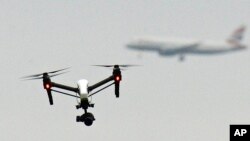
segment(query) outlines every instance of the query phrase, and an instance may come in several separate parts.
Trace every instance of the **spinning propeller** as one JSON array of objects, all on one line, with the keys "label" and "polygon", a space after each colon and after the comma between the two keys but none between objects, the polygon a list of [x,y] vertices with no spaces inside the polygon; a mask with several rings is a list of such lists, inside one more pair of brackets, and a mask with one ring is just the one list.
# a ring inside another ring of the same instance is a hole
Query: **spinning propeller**
[{"label": "spinning propeller", "polygon": [[[51,82],[50,77],[52,77],[66,73],[67,72],[63,72],[60,71],[63,71],[69,69],[69,68],[70,67],[54,71],[41,73],[39,74],[30,75],[22,77],[22,79],[26,80],[30,80],[43,79],[43,85],[44,89],[46,89],[48,96],[50,104],[51,105],[53,105],[53,100],[51,92],[52,83]],[[59,73],[57,72],[62,72]]]},{"label": "spinning propeller", "polygon": [[126,64],[124,65],[93,65],[91,66],[105,67],[115,67],[113,68],[120,67],[124,67],[125,68],[130,67],[141,66],[139,65],[130,64]]},{"label": "spinning propeller", "polygon": [[[41,73],[32,75],[30,75],[22,77],[22,79],[26,80],[30,80],[43,79],[45,78],[45,76],[53,77],[59,75],[63,74],[68,72],[69,71],[65,72],[63,72],[60,71],[63,71],[69,69],[69,68],[70,67],[66,68],[54,71]],[[56,72],[61,72],[60,74]],[[57,73],[58,74],[54,74],[56,73]]]},{"label": "spinning propeller", "polygon": [[113,67],[113,69],[119,68],[118,69],[123,71],[128,70],[125,68],[132,67],[136,67],[141,65],[127,64],[119,65],[115,64],[117,65],[91,65],[93,66],[102,67],[109,68]]},{"label": "spinning propeller", "polygon": [[[140,65],[128,64],[119,65],[115,64],[117,65],[93,65],[91,66],[104,67],[109,68],[113,67],[113,71],[112,75],[108,80],[108,81],[111,80],[115,80],[113,81],[115,82],[110,85],[114,84],[115,86],[115,94],[118,99],[119,95],[120,82],[122,79],[121,69],[122,70],[124,70],[124,68],[139,66]],[[92,89],[90,86],[89,90],[91,91]],[[94,93],[90,95],[96,94]]]}]

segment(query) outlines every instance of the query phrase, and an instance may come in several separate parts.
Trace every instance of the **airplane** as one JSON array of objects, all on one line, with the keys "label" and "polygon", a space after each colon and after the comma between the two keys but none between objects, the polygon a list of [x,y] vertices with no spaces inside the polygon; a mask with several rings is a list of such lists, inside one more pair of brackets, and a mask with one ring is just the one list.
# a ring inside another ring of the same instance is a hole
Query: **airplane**
[{"label": "airplane", "polygon": [[157,52],[162,56],[175,56],[175,55],[179,56],[179,61],[184,61],[186,55],[190,54],[209,55],[223,54],[226,53],[238,51],[246,49],[246,46],[241,42],[246,28],[245,26],[241,26],[235,30],[227,40],[223,41],[213,41],[185,39],[169,38],[144,37],[140,38],[137,39],[127,44],[127,48],[139,51]]},{"label": "airplane", "polygon": [[[67,72],[61,72],[66,70],[70,68],[66,68],[54,71],[41,73],[22,77],[23,80],[31,80],[42,79],[43,81],[43,87],[47,92],[49,100],[50,105],[53,105],[53,102],[52,91],[79,99],[79,103],[76,105],[76,109],[80,108],[84,109],[84,114],[76,117],[76,122],[84,122],[86,126],[91,126],[95,118],[93,114],[89,112],[87,112],[88,107],[94,107],[94,106],[93,102],[92,104],[89,98],[95,94],[109,87],[114,84],[115,86],[115,94],[116,98],[119,98],[119,93],[120,81],[122,80],[122,76],[121,72],[122,68],[135,66],[137,65],[94,65],[92,66],[105,67],[109,68],[113,66],[113,70],[112,75],[101,81],[97,83],[90,86],[88,80],[84,79],[80,79],[77,83],[77,86],[75,87],[68,86],[54,82],[51,81],[51,77],[53,77]],[[77,95],[70,94],[56,89],[51,89],[54,87],[60,89],[66,90],[72,92],[73,92]],[[100,89],[93,92],[92,91],[101,86],[111,81],[113,82]]]}]

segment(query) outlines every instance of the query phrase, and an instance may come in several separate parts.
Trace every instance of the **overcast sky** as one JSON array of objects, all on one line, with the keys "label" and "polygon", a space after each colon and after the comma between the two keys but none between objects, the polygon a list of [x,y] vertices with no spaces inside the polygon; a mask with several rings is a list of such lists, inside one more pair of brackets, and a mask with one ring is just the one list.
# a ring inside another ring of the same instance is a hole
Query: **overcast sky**
[{"label": "overcast sky", "polygon": [[[229,37],[233,30],[242,25],[250,26],[250,1],[246,0],[130,0],[123,1],[113,0],[52,0],[0,0],[0,44],[1,48],[0,55],[1,91],[0,141],[17,140],[22,141],[67,140],[114,141],[140,140],[147,141],[157,140],[178,141],[210,141],[214,140],[221,141],[229,140],[229,124],[250,124],[250,115],[249,111],[250,103],[250,54],[249,50],[224,55],[210,56],[186,56],[185,62],[180,63],[177,57],[162,57],[155,53],[144,53],[142,58],[138,58],[138,53],[125,48],[126,44],[137,36],[164,36],[200,39],[224,40]],[[75,123],[75,117],[82,114],[84,110],[75,110],[76,99],[58,94],[53,92],[54,105],[50,107],[47,95],[42,86],[42,81],[19,81],[21,76],[59,69],[66,67],[71,67],[70,72],[52,79],[52,81],[76,87],[77,80],[84,78],[89,80],[90,85],[107,77],[113,72],[109,69],[92,67],[93,64],[118,64],[142,64],[142,67],[132,68],[123,72],[119,99],[115,98],[113,87],[105,90],[92,98],[96,108],[89,109],[95,116],[96,120],[91,127],[87,127],[82,123]],[[242,43],[250,46],[250,35],[248,30]]]}]

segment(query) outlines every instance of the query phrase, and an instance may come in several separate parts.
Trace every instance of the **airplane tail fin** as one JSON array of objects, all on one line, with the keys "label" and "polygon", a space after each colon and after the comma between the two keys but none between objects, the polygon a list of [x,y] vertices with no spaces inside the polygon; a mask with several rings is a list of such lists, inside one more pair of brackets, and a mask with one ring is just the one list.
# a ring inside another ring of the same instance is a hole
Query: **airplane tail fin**
[{"label": "airplane tail fin", "polygon": [[228,39],[227,41],[232,44],[239,45],[240,45],[241,41],[243,38],[246,28],[244,25],[242,26],[241,26],[235,30],[232,34]]}]

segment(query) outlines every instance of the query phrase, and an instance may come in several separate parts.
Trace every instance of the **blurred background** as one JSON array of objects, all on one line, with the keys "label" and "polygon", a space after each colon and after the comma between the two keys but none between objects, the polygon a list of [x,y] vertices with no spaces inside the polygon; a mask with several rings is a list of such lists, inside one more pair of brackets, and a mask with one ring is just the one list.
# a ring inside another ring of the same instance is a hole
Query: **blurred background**
[{"label": "blurred background", "polygon": [[[250,90],[250,54],[248,50],[225,55],[211,56],[188,56],[185,62],[180,63],[176,57],[162,57],[155,53],[143,53],[143,58],[138,58],[138,53],[127,49],[125,45],[135,37],[143,35],[186,37],[202,39],[224,40],[240,25],[250,26],[250,1],[246,0],[162,0],[128,0],[124,1],[110,0],[103,1],[83,0],[35,0],[0,0],[0,43],[1,49],[0,54],[1,74],[0,105],[1,109],[0,124],[0,140],[6,141],[11,140],[27,141],[34,140],[40,141],[45,140],[92,140],[99,141],[107,140],[111,141],[140,140],[149,141],[156,140],[180,141],[185,140],[222,141],[229,140],[229,124],[249,124]],[[84,110],[75,110],[76,99],[61,95],[53,92],[54,105],[50,107],[47,95],[42,86],[42,81],[22,81],[18,78],[27,75],[50,71],[71,66],[70,73],[52,78],[52,81],[76,87],[77,80],[84,78],[89,80],[90,85],[109,76],[113,70],[93,67],[94,64],[135,64],[144,65],[140,67],[135,67],[123,72],[119,99],[115,98],[113,87],[105,90],[92,98],[96,108],[89,109],[95,116],[96,120],[91,127],[87,127],[82,123],[75,122],[75,117],[82,114]],[[249,47],[250,43],[249,29],[247,30],[243,43]]]}]

